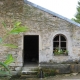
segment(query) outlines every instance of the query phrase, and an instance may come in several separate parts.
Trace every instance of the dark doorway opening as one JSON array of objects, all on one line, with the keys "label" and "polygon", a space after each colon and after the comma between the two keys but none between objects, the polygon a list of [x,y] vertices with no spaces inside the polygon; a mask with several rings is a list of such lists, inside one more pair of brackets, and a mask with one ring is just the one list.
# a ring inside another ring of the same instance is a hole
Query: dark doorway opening
[{"label": "dark doorway opening", "polygon": [[29,64],[38,63],[39,59],[39,36],[37,35],[24,35],[24,42],[23,51],[23,55],[24,59],[23,57],[24,65],[26,64]]}]

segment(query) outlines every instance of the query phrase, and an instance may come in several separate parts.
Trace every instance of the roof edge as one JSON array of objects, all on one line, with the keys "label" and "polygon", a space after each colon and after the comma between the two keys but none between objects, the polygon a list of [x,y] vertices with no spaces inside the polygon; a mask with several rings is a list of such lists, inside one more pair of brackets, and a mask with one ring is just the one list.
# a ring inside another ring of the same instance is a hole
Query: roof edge
[{"label": "roof edge", "polygon": [[71,23],[75,25],[80,27],[80,24],[69,19],[65,17],[63,17],[63,16],[56,13],[52,11],[42,7],[38,5],[27,0],[24,0],[25,3],[30,5],[34,7],[44,11],[53,15],[58,17]]}]

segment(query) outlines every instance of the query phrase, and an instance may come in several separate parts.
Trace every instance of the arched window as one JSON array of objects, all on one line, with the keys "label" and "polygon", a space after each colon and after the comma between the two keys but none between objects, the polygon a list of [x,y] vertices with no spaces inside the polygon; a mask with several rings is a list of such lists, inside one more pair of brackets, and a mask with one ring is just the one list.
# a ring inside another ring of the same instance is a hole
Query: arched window
[{"label": "arched window", "polygon": [[55,36],[53,40],[53,51],[54,55],[62,55],[60,54],[67,55],[68,54],[67,47],[67,40],[65,36],[61,34],[59,34]]}]

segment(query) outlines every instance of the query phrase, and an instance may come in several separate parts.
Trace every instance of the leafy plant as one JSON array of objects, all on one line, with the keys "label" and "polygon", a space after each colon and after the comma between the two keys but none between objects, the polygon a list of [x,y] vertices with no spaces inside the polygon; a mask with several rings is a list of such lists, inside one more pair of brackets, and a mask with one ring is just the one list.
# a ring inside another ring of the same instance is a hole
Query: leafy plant
[{"label": "leafy plant", "polygon": [[[0,72],[0,76],[4,76],[7,75],[11,76],[10,71],[8,67],[9,66],[7,66],[2,62],[0,62],[0,68],[1,66]],[[2,70],[2,68],[5,68],[5,70]]]},{"label": "leafy plant", "polygon": [[13,44],[4,44],[2,45],[10,48],[17,48],[19,47]]},{"label": "leafy plant", "polygon": [[4,69],[2,70],[1,68],[0,73],[0,75],[4,76],[5,75],[11,76],[9,67],[8,67],[10,63],[14,62],[14,58],[13,58],[12,54],[8,54],[7,57],[7,58],[4,62],[0,62],[0,66]]},{"label": "leafy plant", "polygon": [[[15,45],[10,43],[4,43],[4,40],[8,37],[10,36],[8,35],[14,35],[22,33],[20,32],[25,32],[29,29],[28,28],[22,25],[21,22],[17,21],[15,23],[14,21],[12,28],[10,29],[8,29],[6,23],[4,22],[2,22],[3,25],[6,30],[6,35],[4,35],[2,39],[2,37],[0,37],[0,45],[3,46],[11,48],[17,48],[19,47]],[[4,62],[0,62],[0,75],[4,76],[5,75],[9,75],[10,76],[11,75],[10,72],[9,66],[13,61],[14,63],[14,59],[12,55],[13,54],[9,54],[8,53],[7,58]]]},{"label": "leafy plant", "polygon": [[75,15],[73,19],[72,17],[72,20],[80,24],[80,0],[78,0],[78,5],[76,10],[77,10],[76,14]]},{"label": "leafy plant", "polygon": [[68,55],[68,50],[64,50],[64,54]]},{"label": "leafy plant", "polygon": [[26,27],[22,26],[18,26],[14,28],[8,33],[13,34],[18,34],[22,32],[25,32],[26,31]]},{"label": "leafy plant", "polygon": [[8,65],[13,62],[14,62],[14,58],[13,58],[12,54],[8,54],[7,57],[7,58],[3,63],[7,65]]},{"label": "leafy plant", "polygon": [[59,55],[64,54],[64,55],[68,54],[68,51],[66,50],[64,50],[57,48],[54,50],[54,54],[57,55]]},{"label": "leafy plant", "polygon": [[56,75],[55,74],[55,69],[45,68],[41,68],[43,69],[37,69],[37,73],[38,71],[37,76],[38,77],[40,77],[41,76],[41,72],[42,70],[42,77],[47,77]]}]

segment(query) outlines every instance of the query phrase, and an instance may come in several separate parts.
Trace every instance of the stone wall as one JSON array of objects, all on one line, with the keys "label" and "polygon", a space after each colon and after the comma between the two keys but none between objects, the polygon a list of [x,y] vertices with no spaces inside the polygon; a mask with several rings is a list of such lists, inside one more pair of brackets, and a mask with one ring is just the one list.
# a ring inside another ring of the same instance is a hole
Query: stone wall
[{"label": "stone wall", "polygon": [[41,64],[41,67],[45,69],[47,68],[49,70],[50,69],[55,70],[55,73],[58,74],[63,74],[76,73],[80,73],[80,64],[74,64],[70,63],[72,64]]},{"label": "stone wall", "polygon": [[[30,30],[27,34],[26,32],[25,35],[39,35],[40,38],[38,39],[40,39],[39,44],[40,44],[39,47],[40,48],[39,51],[39,60],[40,64],[42,62],[51,62],[51,63],[55,62],[59,63],[64,61],[73,60],[75,61],[77,59],[78,61],[80,53],[78,52],[80,52],[80,48],[79,48],[80,46],[79,41],[80,43],[79,35],[80,37],[79,31],[80,33],[80,28],[78,26],[74,25],[69,22],[59,18],[55,16],[45,12],[29,5],[25,4],[24,5],[24,13],[25,25],[29,25],[27,26],[31,29]],[[57,35],[58,34],[62,34],[66,36],[67,40],[67,48],[69,52],[68,51],[68,56],[54,56],[53,51],[53,39],[55,35]]]},{"label": "stone wall", "polygon": [[[14,0],[14,3],[13,0],[0,0],[0,37],[3,37],[5,35],[6,31],[3,26],[2,23],[2,21],[6,21],[4,22],[7,23],[7,27],[10,28],[12,26],[12,22],[15,20],[21,21],[24,25],[29,27],[29,31],[24,33],[25,34],[21,34],[16,36],[13,35],[8,38],[5,42],[10,42],[18,45],[19,46],[18,49],[14,49],[12,50],[5,48],[1,46],[0,47],[0,61],[4,61],[6,57],[7,53],[12,53],[15,58],[15,62],[11,64],[12,68],[12,70],[17,71],[15,70],[20,70],[23,65],[23,35],[39,35],[39,63],[45,63],[43,62],[50,63],[55,63],[53,62],[59,63],[65,61],[65,62],[68,61],[72,60],[73,61],[79,60],[80,56],[80,29],[79,27],[72,24],[66,21],[55,16],[38,9],[33,7],[29,5],[24,3],[23,5],[23,0]],[[57,35],[58,34],[62,34],[66,36],[67,40],[67,48],[69,52],[68,51],[68,56],[54,56],[53,51],[53,39],[55,35]]]},{"label": "stone wall", "polygon": [[[4,38],[3,37],[6,33],[6,29],[3,27],[2,22],[5,22],[8,30],[12,28],[13,26],[13,21],[21,21],[23,25],[23,20],[24,22],[23,17],[23,0],[13,0],[15,1],[11,0],[0,0],[0,38]],[[18,55],[22,56],[22,51],[21,53],[19,51],[20,51],[20,47],[17,48],[19,49],[13,49],[7,48],[3,46],[0,45],[0,57],[1,55],[0,60],[1,61],[3,62],[6,58],[8,53],[9,54],[12,54],[15,59],[14,64],[13,62],[10,66],[11,70],[16,71],[20,70],[22,65],[22,57],[21,60],[19,59]],[[21,36],[22,38],[22,34],[18,35],[14,36],[16,35],[10,35],[9,38],[8,36],[4,42],[5,43],[9,43],[19,45],[18,42],[19,41],[20,41]],[[16,53],[20,53],[21,54],[18,54]]]}]

